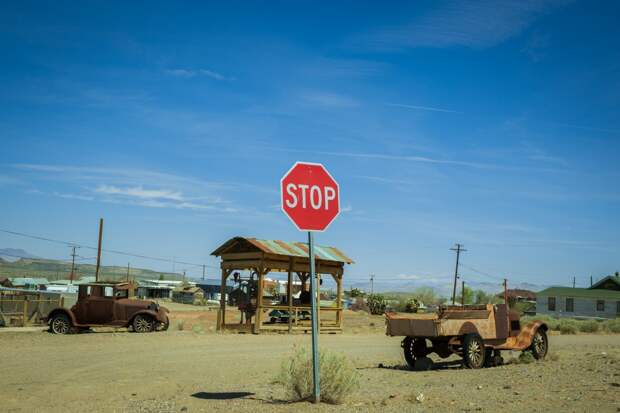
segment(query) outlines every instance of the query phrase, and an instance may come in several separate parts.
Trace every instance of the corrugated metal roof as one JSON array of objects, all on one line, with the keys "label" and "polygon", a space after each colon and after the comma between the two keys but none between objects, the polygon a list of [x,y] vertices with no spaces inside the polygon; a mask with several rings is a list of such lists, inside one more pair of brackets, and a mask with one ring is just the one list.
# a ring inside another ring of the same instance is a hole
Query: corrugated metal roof
[{"label": "corrugated metal roof", "polygon": [[[211,254],[218,256],[225,253],[237,243],[245,241],[251,244],[263,252],[273,254],[297,257],[308,257],[308,244],[300,242],[288,242],[277,240],[264,240],[253,238],[235,237],[225,243]],[[348,257],[338,249],[334,247],[323,246],[315,245],[315,254],[317,260],[340,262],[350,264],[354,261]]]},{"label": "corrugated metal roof", "polygon": [[551,287],[537,293],[537,298],[550,296],[565,297],[578,297],[596,299],[601,299],[620,300],[620,291],[605,290],[599,289],[580,288],[562,287]]}]

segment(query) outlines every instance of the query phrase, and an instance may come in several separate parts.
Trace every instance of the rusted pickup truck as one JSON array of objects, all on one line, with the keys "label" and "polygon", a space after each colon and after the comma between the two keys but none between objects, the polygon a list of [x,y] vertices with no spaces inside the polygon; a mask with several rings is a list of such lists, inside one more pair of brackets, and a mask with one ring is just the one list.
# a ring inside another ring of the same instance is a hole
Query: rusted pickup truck
[{"label": "rusted pickup truck", "polygon": [[416,314],[386,313],[387,336],[405,336],[401,343],[405,358],[411,369],[424,368],[429,365],[428,354],[435,353],[443,359],[455,354],[462,356],[465,367],[478,368],[502,364],[501,350],[530,351],[536,360],[544,358],[548,351],[547,325],[539,321],[533,321],[524,326],[521,325],[519,313],[510,310],[506,304],[488,304],[486,305],[473,305],[440,307],[436,313]]},{"label": "rusted pickup truck", "polygon": [[130,298],[132,287],[130,283],[101,283],[80,284],[76,304],[69,309],[61,307],[56,308],[49,312],[46,320],[50,327],[51,332],[57,334],[65,334],[78,332],[92,327],[103,326],[126,327],[140,333],[166,330],[169,325],[168,313],[167,309],[152,301],[139,300]]}]

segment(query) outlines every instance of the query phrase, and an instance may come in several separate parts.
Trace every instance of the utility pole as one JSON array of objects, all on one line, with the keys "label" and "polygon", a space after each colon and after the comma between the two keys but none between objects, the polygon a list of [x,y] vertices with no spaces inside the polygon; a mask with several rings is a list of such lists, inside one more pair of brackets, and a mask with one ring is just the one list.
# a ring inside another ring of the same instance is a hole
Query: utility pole
[{"label": "utility pole", "polygon": [[593,276],[590,276],[590,287],[592,287],[593,283]]},{"label": "utility pole", "polygon": [[370,278],[371,294],[374,294],[374,274],[372,274],[371,273]]},{"label": "utility pole", "polygon": [[461,303],[463,307],[465,304],[465,283],[466,282],[462,281],[462,296]]},{"label": "utility pole", "polygon": [[464,249],[462,244],[456,243],[455,245],[456,247],[451,248],[452,251],[456,251],[456,259],[455,272],[453,289],[452,298],[452,302],[453,306],[455,304],[456,288],[458,276],[458,272],[459,264],[460,253],[468,250]]},{"label": "utility pole", "polygon": [[176,257],[173,256],[172,259],[172,273],[175,274],[176,274],[175,270],[176,262]]},{"label": "utility pole", "polygon": [[72,251],[71,255],[72,257],[72,261],[70,277],[70,284],[73,284],[74,279],[75,265],[76,250],[77,246],[73,245],[72,247]]},{"label": "utility pole", "polygon": [[100,263],[101,256],[102,242],[103,222],[103,218],[100,218],[99,227],[98,248],[96,266],[96,273],[95,275],[97,283],[99,281]]},{"label": "utility pole", "polygon": [[183,281],[185,284],[186,278],[186,270],[183,270]]},{"label": "utility pole", "polygon": [[205,269],[206,265],[204,263],[202,266],[202,279],[204,282],[205,278]]},{"label": "utility pole", "polygon": [[573,279],[573,283],[571,284],[573,284],[573,288],[575,288],[576,281],[576,277],[574,275]]},{"label": "utility pole", "polygon": [[127,268],[127,272],[126,281],[129,282],[130,270],[130,264],[128,261]]}]

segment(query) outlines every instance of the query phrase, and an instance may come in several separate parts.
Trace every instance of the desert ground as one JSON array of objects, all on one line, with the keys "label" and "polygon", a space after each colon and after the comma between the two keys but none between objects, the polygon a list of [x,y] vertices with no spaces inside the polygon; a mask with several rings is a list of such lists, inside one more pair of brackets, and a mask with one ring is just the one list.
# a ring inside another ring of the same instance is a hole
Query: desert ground
[{"label": "desert ground", "polygon": [[[550,335],[550,352],[547,360],[528,364],[512,364],[478,370],[461,369],[458,358],[448,359],[431,371],[415,372],[406,370],[399,339],[384,336],[382,318],[346,313],[347,328],[343,334],[320,336],[320,346],[344,353],[353,360],[361,376],[361,387],[342,405],[313,404],[306,402],[288,403],[282,389],[272,382],[283,360],[289,356],[294,346],[309,345],[311,336],[303,334],[250,335],[213,332],[214,312],[187,308],[193,311],[174,308],[170,331],[161,333],[137,334],[121,330],[101,329],[91,333],[63,336],[52,335],[41,328],[1,330],[0,412],[244,412],[353,411],[363,412],[458,411],[520,411],[620,412],[620,335]],[[185,320],[181,331],[178,326],[181,319]],[[505,354],[507,360],[518,355]]]}]

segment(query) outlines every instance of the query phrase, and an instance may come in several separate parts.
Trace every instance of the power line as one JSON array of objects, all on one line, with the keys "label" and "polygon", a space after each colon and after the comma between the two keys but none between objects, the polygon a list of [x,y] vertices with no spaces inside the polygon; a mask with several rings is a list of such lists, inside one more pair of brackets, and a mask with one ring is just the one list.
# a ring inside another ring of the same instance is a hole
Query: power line
[{"label": "power line", "polygon": [[460,266],[465,268],[478,274],[486,276],[494,280],[498,281],[503,282],[504,279],[500,277],[494,276],[490,274],[476,269],[469,266],[465,265],[461,263]]},{"label": "power line", "polygon": [[[162,262],[182,264],[191,266],[200,267],[205,266],[209,268],[219,269],[221,267],[205,264],[201,264],[181,261],[160,257],[156,257],[142,254],[138,254],[119,250],[105,249],[101,248],[103,252],[126,256]],[[28,234],[15,231],[11,231],[0,228],[0,232],[23,237],[45,241],[65,245],[71,247],[75,246],[92,250],[97,250],[97,247],[66,241],[58,240],[50,238]],[[20,258],[26,258],[25,256]]]}]

